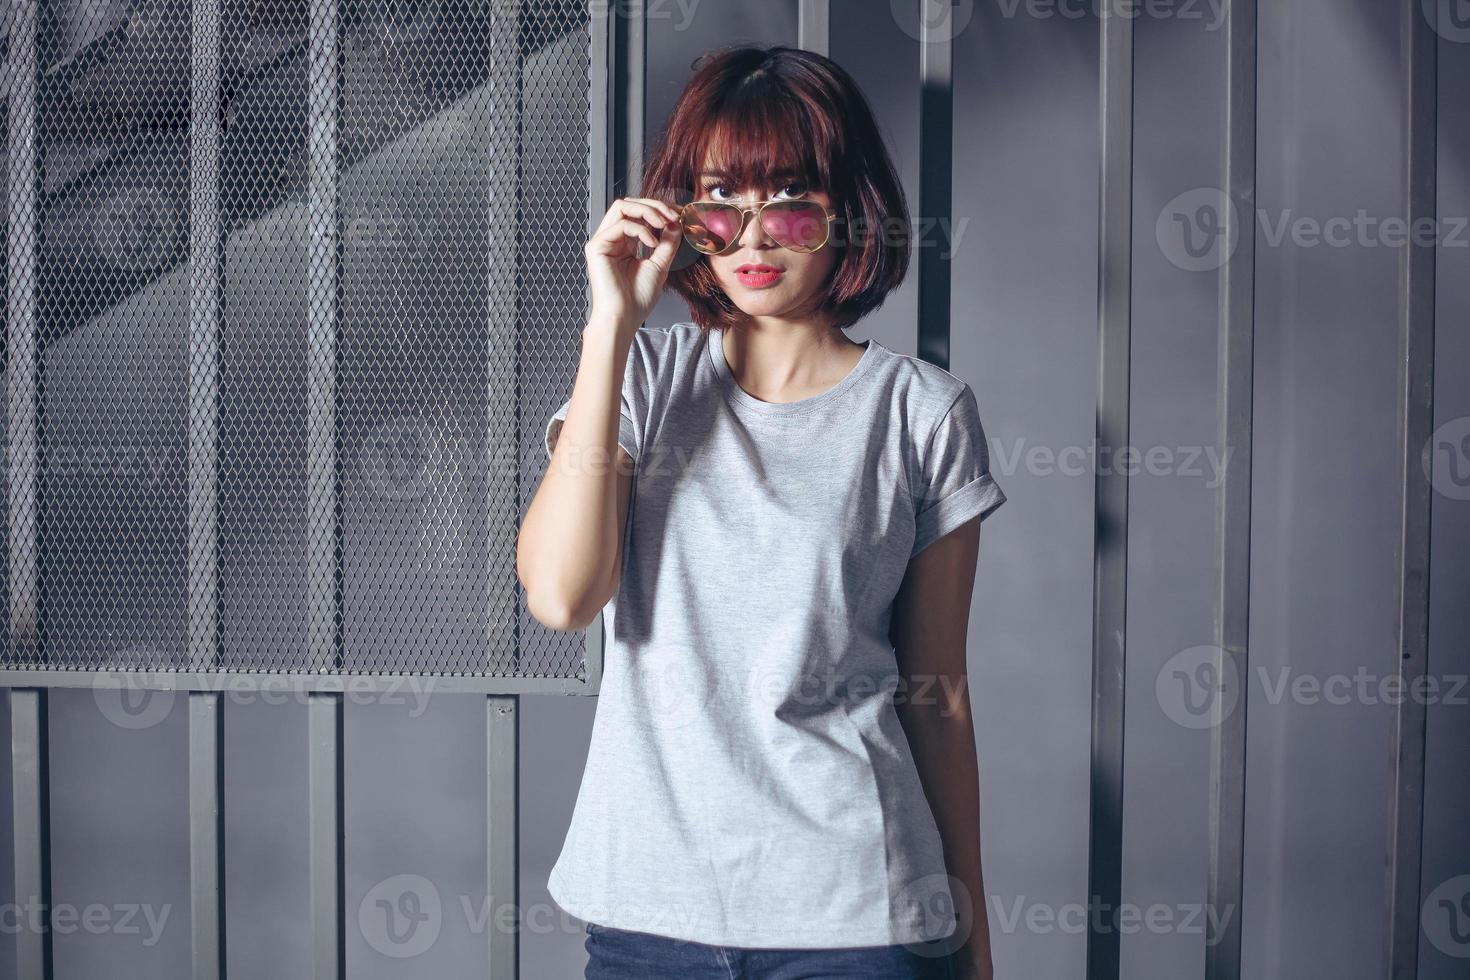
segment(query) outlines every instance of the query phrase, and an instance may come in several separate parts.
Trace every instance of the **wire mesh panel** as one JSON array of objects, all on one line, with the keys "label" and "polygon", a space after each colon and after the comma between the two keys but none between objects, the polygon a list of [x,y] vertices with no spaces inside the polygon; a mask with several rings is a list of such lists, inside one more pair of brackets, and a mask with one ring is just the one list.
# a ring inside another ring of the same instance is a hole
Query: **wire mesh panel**
[{"label": "wire mesh panel", "polygon": [[35,73],[13,61],[8,96],[6,283],[8,624],[0,680],[15,684],[20,672],[176,671],[486,678],[580,678],[586,674],[582,634],[547,631],[527,615],[513,568],[516,527],[544,466],[541,428],[569,385],[586,304],[582,253],[589,217],[589,119],[594,111],[589,10],[584,0],[219,0],[216,39],[190,28],[210,0],[43,0],[34,11]]}]

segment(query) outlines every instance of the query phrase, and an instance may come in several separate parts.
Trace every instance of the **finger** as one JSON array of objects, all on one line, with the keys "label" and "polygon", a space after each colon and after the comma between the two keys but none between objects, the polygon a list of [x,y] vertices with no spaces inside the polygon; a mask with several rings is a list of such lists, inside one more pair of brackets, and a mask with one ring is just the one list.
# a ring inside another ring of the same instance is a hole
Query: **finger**
[{"label": "finger", "polygon": [[638,239],[652,248],[657,245],[657,238],[652,230],[644,222],[634,219],[621,219],[610,231],[610,235],[615,239],[621,237]]},{"label": "finger", "polygon": [[666,228],[658,244],[646,259],[663,272],[667,272],[672,263],[673,257],[683,236],[675,228]]},{"label": "finger", "polygon": [[623,199],[625,212],[640,215],[648,218],[655,227],[660,227],[666,222],[677,222],[679,218],[679,210],[657,199],[649,198]]},{"label": "finger", "polygon": [[630,219],[621,219],[600,232],[589,241],[586,247],[590,253],[611,256],[624,255],[628,252],[627,239],[644,240],[651,248],[655,243],[653,234],[643,223]]}]

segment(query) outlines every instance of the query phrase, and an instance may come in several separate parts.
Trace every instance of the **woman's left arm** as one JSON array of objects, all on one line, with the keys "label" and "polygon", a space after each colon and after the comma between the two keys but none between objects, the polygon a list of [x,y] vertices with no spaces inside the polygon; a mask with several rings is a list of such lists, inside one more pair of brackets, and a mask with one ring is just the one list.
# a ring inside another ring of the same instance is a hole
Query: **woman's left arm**
[{"label": "woman's left arm", "polygon": [[890,631],[903,684],[895,694],[895,705],[941,836],[948,873],[960,882],[967,895],[955,897],[962,906],[967,896],[974,915],[970,933],[954,956],[960,980],[993,980],[990,941],[980,851],[978,765],[967,680],[967,635],[980,538],[980,520],[974,518],[931,544],[911,560],[894,602]]}]

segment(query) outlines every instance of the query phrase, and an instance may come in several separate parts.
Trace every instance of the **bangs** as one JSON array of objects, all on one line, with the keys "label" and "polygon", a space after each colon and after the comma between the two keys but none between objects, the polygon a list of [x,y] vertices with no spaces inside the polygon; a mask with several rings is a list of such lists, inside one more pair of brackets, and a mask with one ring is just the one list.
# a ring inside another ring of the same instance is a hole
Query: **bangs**
[{"label": "bangs", "polygon": [[[781,97],[778,91],[761,92],[758,83],[746,86],[711,118],[708,139],[703,145],[693,145],[688,163],[691,187],[697,191],[704,180],[713,175],[737,189],[766,186],[797,179],[814,191],[829,191],[836,185],[826,162],[839,158],[804,111],[808,105],[802,100]],[[700,154],[707,154],[711,164],[707,166]]]}]

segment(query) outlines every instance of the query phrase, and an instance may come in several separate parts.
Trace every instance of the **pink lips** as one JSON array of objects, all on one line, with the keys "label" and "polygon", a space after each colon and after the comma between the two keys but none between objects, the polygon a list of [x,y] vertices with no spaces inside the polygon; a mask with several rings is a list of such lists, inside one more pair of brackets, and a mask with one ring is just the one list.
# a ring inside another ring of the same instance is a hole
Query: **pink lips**
[{"label": "pink lips", "polygon": [[736,270],[738,280],[746,287],[759,288],[771,285],[778,281],[782,274],[782,270],[763,265],[745,265]]}]

